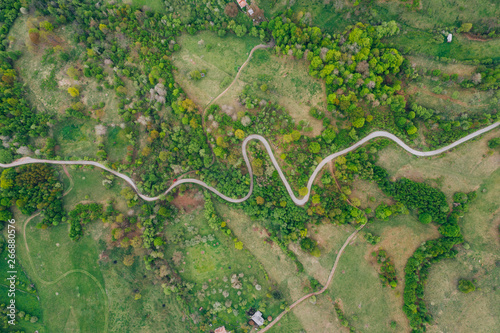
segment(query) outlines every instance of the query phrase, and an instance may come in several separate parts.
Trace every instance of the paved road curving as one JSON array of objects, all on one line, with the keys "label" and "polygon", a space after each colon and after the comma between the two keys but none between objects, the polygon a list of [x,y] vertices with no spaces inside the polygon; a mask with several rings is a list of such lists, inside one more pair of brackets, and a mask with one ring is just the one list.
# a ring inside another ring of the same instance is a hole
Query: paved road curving
[{"label": "paved road curving", "polygon": [[[340,156],[348,153],[356,149],[365,143],[373,139],[382,137],[390,139],[407,151],[416,156],[421,156],[421,157],[438,155],[476,137],[494,129],[500,125],[499,121],[464,137],[447,146],[436,150],[423,152],[413,149],[404,143],[401,139],[390,133],[383,131],[377,131],[370,134],[353,145],[343,150],[328,156],[319,163],[310,177],[307,186],[308,191],[307,195],[300,199],[296,197],[290,185],[286,179],[276,159],[268,142],[264,137],[254,134],[247,137],[243,142],[242,147],[242,151],[245,162],[249,172],[250,180],[250,188],[248,194],[242,198],[234,199],[223,194],[213,187],[200,180],[188,178],[178,180],[167,189],[163,194],[165,195],[181,184],[190,183],[199,185],[209,190],[226,201],[234,203],[240,203],[246,201],[252,194],[254,185],[253,176],[253,171],[248,157],[246,148],[249,142],[253,140],[260,141],[264,146],[271,160],[287,190],[291,198],[296,205],[303,205],[309,200],[311,188],[314,181],[321,169],[329,162]],[[126,181],[137,193],[139,197],[146,201],[157,201],[161,196],[150,197],[140,193],[135,183],[129,176],[113,170],[98,162],[92,161],[65,161],[38,159],[29,157],[25,157],[8,164],[4,164],[0,163],[0,167],[6,168],[29,164],[42,163],[60,165],[91,165],[105,170]]]}]

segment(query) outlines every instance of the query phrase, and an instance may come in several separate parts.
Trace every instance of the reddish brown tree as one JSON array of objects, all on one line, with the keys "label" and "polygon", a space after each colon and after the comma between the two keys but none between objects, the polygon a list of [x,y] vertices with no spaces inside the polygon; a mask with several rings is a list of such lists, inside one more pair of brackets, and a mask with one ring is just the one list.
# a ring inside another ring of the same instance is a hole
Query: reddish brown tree
[{"label": "reddish brown tree", "polygon": [[233,2],[229,3],[228,3],[224,11],[227,16],[232,17],[236,17],[238,13],[238,6]]}]

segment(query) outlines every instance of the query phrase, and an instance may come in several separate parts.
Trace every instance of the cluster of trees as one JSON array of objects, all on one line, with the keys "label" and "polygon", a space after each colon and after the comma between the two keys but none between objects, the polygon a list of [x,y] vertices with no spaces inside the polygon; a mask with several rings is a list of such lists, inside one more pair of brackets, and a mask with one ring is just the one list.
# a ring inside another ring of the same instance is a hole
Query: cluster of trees
[{"label": "cluster of trees", "polygon": [[0,179],[1,183],[0,188],[0,220],[5,221],[13,217],[9,208],[15,204],[21,211],[24,215],[30,215],[41,209],[43,218],[40,224],[45,226],[56,225],[60,222],[64,215],[62,204],[63,185],[58,180],[54,170],[51,166],[42,164],[35,164],[23,166],[17,169],[10,168],[3,170]]},{"label": "cluster of trees", "polygon": [[410,209],[418,210],[419,218],[422,223],[429,223],[432,221],[441,224],[445,223],[449,208],[444,194],[440,191],[424,183],[415,182],[406,178],[402,178],[394,182],[389,181],[387,177],[388,175],[386,171],[378,166],[374,166],[374,172],[377,176],[376,180],[383,191],[387,194],[403,204]]},{"label": "cluster of trees", "polygon": [[381,274],[378,275],[383,285],[389,285],[392,289],[396,288],[397,284],[396,270],[394,264],[391,260],[391,258],[387,256],[386,250],[379,249],[376,254],[377,258],[377,261],[380,265]]},{"label": "cluster of trees", "polygon": [[19,14],[21,9],[22,5],[20,1],[12,0],[5,0],[0,3],[0,52],[5,50],[9,44],[9,40],[6,38],[9,31],[15,20]]},{"label": "cluster of trees", "polygon": [[447,222],[440,226],[439,232],[444,236],[438,239],[428,241],[419,247],[408,261],[405,269],[404,310],[410,321],[411,328],[416,332],[425,332],[425,323],[431,322],[432,318],[428,311],[423,298],[424,294],[424,286],[427,280],[429,268],[431,264],[445,258],[452,258],[458,253],[454,246],[463,242],[463,238],[458,225],[458,221],[468,209],[468,205],[476,196],[475,191],[467,194],[463,193],[454,194],[454,202],[454,208],[447,218]]},{"label": "cluster of trees", "polygon": [[[369,123],[373,117],[364,113],[368,106],[388,105],[393,114],[404,116],[406,104],[402,96],[394,96],[395,92],[401,90],[401,81],[395,77],[408,65],[403,66],[404,60],[397,50],[385,47],[380,41],[381,38],[399,33],[399,29],[394,21],[388,22],[378,26],[372,26],[359,23],[354,26],[348,26],[343,34],[334,35],[324,34],[318,27],[311,27],[299,22],[293,22],[291,14],[283,17],[277,17],[262,25],[271,31],[277,43],[276,52],[280,54],[291,55],[299,59],[306,57],[310,62],[310,75],[324,79],[327,89],[328,111],[338,111],[348,116],[353,128],[354,132]],[[412,134],[414,124],[406,124],[405,129]],[[380,124],[384,126],[395,124]]]},{"label": "cluster of trees", "polygon": [[68,222],[70,225],[69,237],[73,240],[78,240],[83,234],[83,229],[85,225],[95,220],[103,217],[103,205],[95,203],[83,204],[79,203],[68,214]]},{"label": "cluster of trees", "polygon": [[[0,135],[7,137],[12,151],[17,152],[14,143],[23,146],[28,145],[30,138],[41,137],[45,137],[48,133],[48,128],[47,124],[50,119],[48,115],[35,112],[24,97],[24,90],[22,82],[19,81],[17,73],[14,68],[13,63],[20,56],[20,52],[0,52]],[[7,153],[2,153],[4,161]],[[0,150],[4,150],[3,146]]]}]

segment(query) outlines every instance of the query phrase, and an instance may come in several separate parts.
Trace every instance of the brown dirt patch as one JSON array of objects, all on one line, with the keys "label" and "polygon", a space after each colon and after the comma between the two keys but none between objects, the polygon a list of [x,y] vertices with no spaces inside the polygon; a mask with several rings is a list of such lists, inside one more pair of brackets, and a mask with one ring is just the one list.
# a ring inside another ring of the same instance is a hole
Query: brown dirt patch
[{"label": "brown dirt patch", "polygon": [[188,190],[182,194],[184,195],[179,195],[170,202],[179,209],[183,209],[184,211],[188,213],[194,210],[194,209],[202,206],[204,202],[203,196],[201,196],[199,190]]}]

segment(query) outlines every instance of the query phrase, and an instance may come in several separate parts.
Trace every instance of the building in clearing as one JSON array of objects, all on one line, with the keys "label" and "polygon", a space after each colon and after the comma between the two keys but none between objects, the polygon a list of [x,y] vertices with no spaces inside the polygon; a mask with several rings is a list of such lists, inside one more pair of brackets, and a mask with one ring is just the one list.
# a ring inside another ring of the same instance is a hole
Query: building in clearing
[{"label": "building in clearing", "polygon": [[262,317],[262,313],[259,311],[257,311],[251,318],[258,326],[262,326],[264,322],[264,318]]},{"label": "building in clearing", "polygon": [[243,8],[247,6],[247,4],[246,0],[237,0],[238,3],[241,8]]},{"label": "building in clearing", "polygon": [[452,34],[448,34],[447,38],[447,42],[450,43],[452,40]]},{"label": "building in clearing", "polygon": [[227,331],[226,330],[224,326],[223,326],[218,328],[217,328],[214,333],[231,333]]}]

